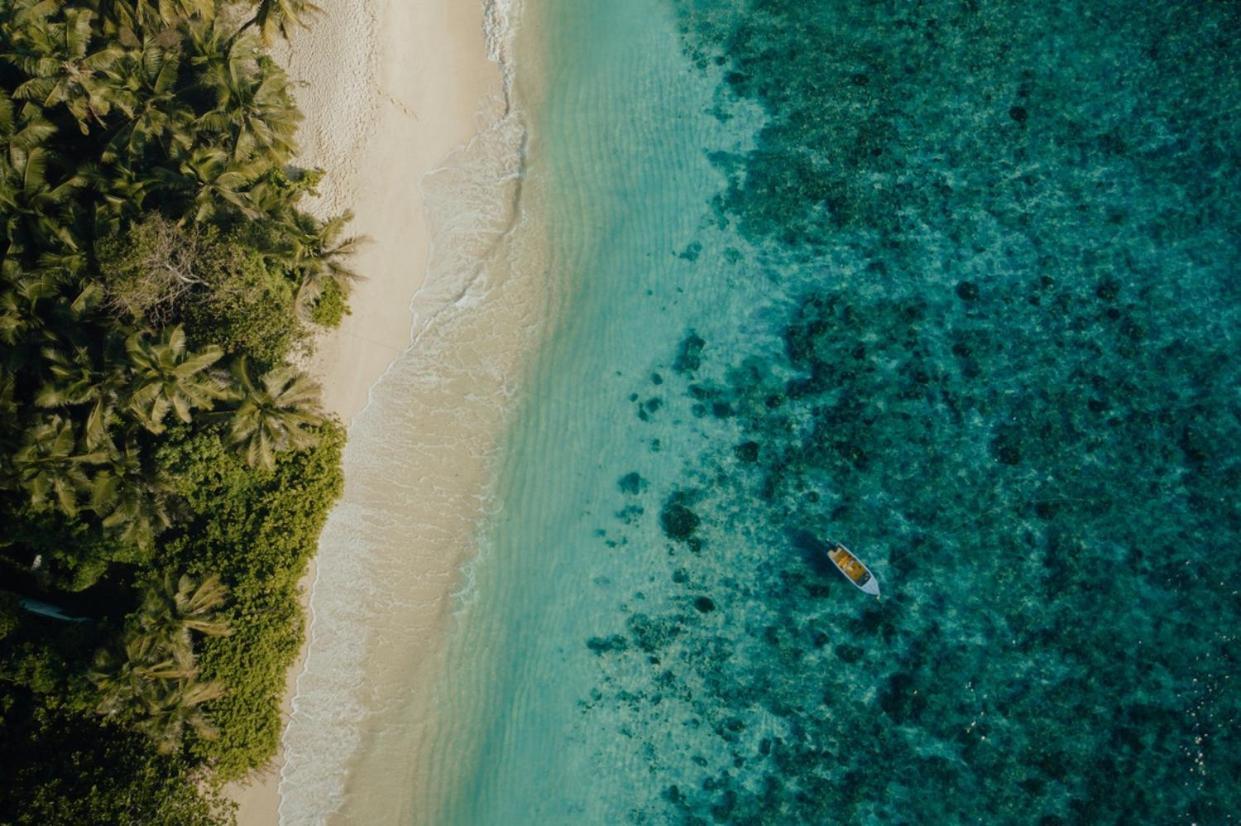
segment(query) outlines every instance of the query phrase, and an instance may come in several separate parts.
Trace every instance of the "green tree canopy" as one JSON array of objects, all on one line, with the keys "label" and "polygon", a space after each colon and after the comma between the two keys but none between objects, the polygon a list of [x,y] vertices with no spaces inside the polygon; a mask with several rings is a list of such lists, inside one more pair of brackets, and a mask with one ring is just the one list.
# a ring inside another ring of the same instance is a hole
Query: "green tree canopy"
[{"label": "green tree canopy", "polygon": [[295,166],[297,113],[286,75],[264,51],[264,44],[304,23],[318,8],[304,0],[0,0],[0,525],[0,568],[8,594],[0,594],[0,823],[216,824],[228,814],[213,801],[210,781],[243,776],[273,755],[280,729],[279,695],[302,633],[296,586],[340,482],[341,430],[319,415],[317,388],[289,359],[307,341],[306,320],[339,321],[352,277],[345,260],[357,245],[344,231],[348,217],[311,216],[300,206],[323,173]]},{"label": "green tree canopy", "polygon": [[175,326],[154,339],[144,332],[133,333],[125,342],[134,379],[128,407],[150,432],[162,433],[167,415],[172,412],[176,419],[184,423],[192,421],[192,410],[212,407],[225,391],[223,382],[207,371],[224,355],[217,347],[209,347],[198,353],[189,352],[184,328]]}]

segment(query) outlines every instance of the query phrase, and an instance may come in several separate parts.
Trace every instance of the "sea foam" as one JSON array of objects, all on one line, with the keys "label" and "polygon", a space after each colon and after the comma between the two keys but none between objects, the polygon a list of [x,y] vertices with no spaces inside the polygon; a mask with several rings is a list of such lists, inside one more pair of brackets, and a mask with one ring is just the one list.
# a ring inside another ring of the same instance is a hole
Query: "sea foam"
[{"label": "sea foam", "polygon": [[[422,197],[432,238],[426,278],[414,298],[411,343],[372,389],[369,404],[352,423],[344,456],[345,492],[326,523],[317,557],[308,650],[284,738],[280,815],[281,824],[319,824],[337,815],[356,822],[388,822],[407,816],[428,708],[417,687],[432,675],[461,562],[472,553],[473,527],[479,517],[488,464],[521,361],[539,330],[537,309],[517,238],[531,222],[521,202],[526,124],[512,101],[511,42],[517,19],[516,3],[496,3],[485,6],[488,57],[501,64],[503,83],[495,99],[482,103],[477,136],[423,178],[417,197]],[[382,812],[368,821],[368,805]]]}]

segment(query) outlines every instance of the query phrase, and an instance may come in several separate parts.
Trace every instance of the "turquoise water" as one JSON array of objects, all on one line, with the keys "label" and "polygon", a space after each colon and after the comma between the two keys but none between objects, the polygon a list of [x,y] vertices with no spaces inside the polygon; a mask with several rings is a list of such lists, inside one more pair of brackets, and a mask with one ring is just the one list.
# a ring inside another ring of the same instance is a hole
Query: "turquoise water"
[{"label": "turquoise water", "polygon": [[[549,182],[552,276],[564,300],[560,324],[537,361],[504,451],[495,506],[457,618],[441,705],[445,721],[431,821],[450,824],[717,823],[1231,823],[1241,802],[1238,667],[1241,402],[1237,334],[1241,313],[1241,7],[1228,3],[812,2],[808,0],[545,0],[537,10],[549,63],[530,171]],[[823,561],[814,537],[844,540],[873,568],[885,591],[879,602],[860,594]]]}]

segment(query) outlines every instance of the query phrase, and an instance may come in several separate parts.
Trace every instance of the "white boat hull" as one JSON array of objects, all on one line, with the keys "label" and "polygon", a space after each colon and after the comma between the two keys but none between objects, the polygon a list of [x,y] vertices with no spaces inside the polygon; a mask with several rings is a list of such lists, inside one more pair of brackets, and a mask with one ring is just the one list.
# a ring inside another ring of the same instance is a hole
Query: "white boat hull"
[{"label": "white boat hull", "polygon": [[841,574],[857,588],[867,594],[880,597],[880,589],[877,579],[873,573],[860,559],[841,543],[829,541],[825,551],[829,559]]}]

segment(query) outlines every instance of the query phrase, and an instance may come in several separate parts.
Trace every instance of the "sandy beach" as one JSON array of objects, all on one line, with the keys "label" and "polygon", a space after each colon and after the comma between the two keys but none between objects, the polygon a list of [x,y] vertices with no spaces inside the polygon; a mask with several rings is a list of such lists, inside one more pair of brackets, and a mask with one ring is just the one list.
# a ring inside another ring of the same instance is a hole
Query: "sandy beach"
[{"label": "sandy beach", "polygon": [[[311,361],[312,372],[322,384],[325,409],[349,425],[366,406],[372,386],[410,342],[415,327],[414,298],[429,271],[431,231],[422,194],[422,180],[456,150],[466,144],[497,105],[501,82],[497,65],[487,58],[481,3],[454,0],[320,0],[324,12],[288,44],[275,47],[276,58],[288,69],[304,119],[299,134],[302,164],[327,171],[312,210],[326,217],[350,209],[356,214],[350,232],[370,238],[352,265],[364,279],[355,285],[350,301],[352,313],[339,328],[321,338]],[[279,789],[284,753],[262,772],[227,789],[237,804],[240,826],[269,826],[278,822]],[[290,672],[283,712],[287,721],[306,648]],[[302,594],[308,605],[315,572],[312,565]]]}]

